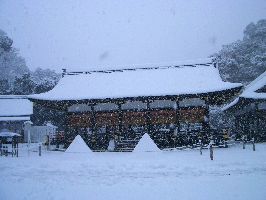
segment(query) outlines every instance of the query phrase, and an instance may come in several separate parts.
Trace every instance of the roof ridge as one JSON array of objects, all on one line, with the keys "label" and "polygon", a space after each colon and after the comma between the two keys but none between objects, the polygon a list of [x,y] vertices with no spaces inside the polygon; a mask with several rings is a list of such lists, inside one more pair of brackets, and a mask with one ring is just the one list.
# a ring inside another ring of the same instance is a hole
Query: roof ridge
[{"label": "roof ridge", "polygon": [[175,65],[163,66],[145,67],[128,68],[116,69],[97,70],[81,71],[71,71],[67,72],[66,69],[61,69],[63,70],[62,75],[62,76],[67,75],[73,75],[84,74],[101,73],[109,73],[120,72],[129,71],[146,70],[150,70],[165,69],[174,68],[191,67],[205,66],[209,66],[213,65],[216,69],[216,63],[211,62],[207,62],[205,63],[187,64]]}]

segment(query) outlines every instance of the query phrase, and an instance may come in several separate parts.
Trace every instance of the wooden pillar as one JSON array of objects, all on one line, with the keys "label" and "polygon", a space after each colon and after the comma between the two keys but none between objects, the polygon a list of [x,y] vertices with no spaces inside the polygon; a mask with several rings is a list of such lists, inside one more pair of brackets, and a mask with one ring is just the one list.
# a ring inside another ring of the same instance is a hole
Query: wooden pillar
[{"label": "wooden pillar", "polygon": [[176,119],[175,123],[176,123],[177,132],[179,133],[180,129],[180,112],[179,99],[178,98],[175,100],[176,104],[176,110],[175,108],[176,114]]},{"label": "wooden pillar", "polygon": [[206,107],[206,112],[204,121],[205,127],[205,131],[210,134],[210,121],[209,116],[210,118],[209,113],[209,106],[207,101],[205,101]]},{"label": "wooden pillar", "polygon": [[239,133],[239,123],[238,116],[235,116],[234,120],[235,118],[234,122],[235,128],[234,132]]},{"label": "wooden pillar", "polygon": [[146,101],[147,106],[146,117],[147,130],[149,135],[150,135],[151,131],[151,123],[150,108],[150,101],[148,98]]},{"label": "wooden pillar", "polygon": [[213,147],[211,143],[210,146],[210,159],[213,160]]},{"label": "wooden pillar", "polygon": [[255,124],[255,129],[253,137],[255,140],[256,135],[257,136],[259,132],[259,115],[258,108],[258,104],[256,101],[255,106],[255,120],[256,126]]},{"label": "wooden pillar", "polygon": [[91,108],[91,118],[90,116],[91,124],[91,128],[93,134],[95,131],[96,122],[95,111],[95,107],[94,109],[95,104],[93,103],[94,104],[90,104]]},{"label": "wooden pillar", "polygon": [[119,124],[118,124],[120,137],[122,135],[123,129],[122,131],[123,127],[122,121],[123,117],[122,104],[123,103],[119,102],[117,103],[118,107],[118,118]]},{"label": "wooden pillar", "polygon": [[240,115],[239,116],[239,130],[242,137],[244,134],[243,122],[243,118],[242,114]]},{"label": "wooden pillar", "polygon": [[68,142],[67,142],[70,137],[72,136],[70,136],[69,125],[70,127],[69,120],[69,116],[70,116],[67,111],[65,111],[66,113],[64,121],[64,148],[67,148],[68,146]]}]

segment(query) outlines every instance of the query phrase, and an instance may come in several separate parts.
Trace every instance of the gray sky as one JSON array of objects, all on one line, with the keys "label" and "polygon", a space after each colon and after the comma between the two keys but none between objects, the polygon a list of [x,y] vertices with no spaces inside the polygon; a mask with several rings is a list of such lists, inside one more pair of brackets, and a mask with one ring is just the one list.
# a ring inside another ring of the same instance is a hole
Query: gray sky
[{"label": "gray sky", "polygon": [[183,60],[191,60],[207,57],[220,49],[222,44],[226,44],[242,38],[244,29],[247,24],[266,17],[266,0],[260,0],[133,0],[95,0],[85,1],[55,0],[46,1],[24,0],[0,0],[0,26],[14,41],[14,46],[20,49],[20,53],[26,60],[28,66],[32,69],[39,67],[54,69],[59,72],[62,68],[84,68],[88,69],[98,67],[102,68],[136,64],[173,62]]}]

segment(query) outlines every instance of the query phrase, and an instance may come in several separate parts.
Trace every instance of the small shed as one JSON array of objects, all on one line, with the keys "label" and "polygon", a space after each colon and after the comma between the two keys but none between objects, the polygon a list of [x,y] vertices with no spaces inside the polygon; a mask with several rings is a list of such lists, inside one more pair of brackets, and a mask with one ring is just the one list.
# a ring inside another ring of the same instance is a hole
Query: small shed
[{"label": "small shed", "polygon": [[3,129],[7,129],[12,132],[20,134],[23,134],[23,126],[24,122],[30,120],[30,117],[33,113],[33,103],[27,99],[27,97],[23,95],[0,95],[0,130]]}]

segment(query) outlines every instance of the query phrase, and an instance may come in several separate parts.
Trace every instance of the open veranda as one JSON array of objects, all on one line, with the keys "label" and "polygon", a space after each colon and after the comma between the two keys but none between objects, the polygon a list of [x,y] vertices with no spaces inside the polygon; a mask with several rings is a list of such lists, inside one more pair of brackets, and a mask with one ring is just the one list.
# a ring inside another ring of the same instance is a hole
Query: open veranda
[{"label": "open veranda", "polygon": [[210,199],[247,200],[252,199],[261,200],[265,200],[266,194],[266,143],[256,144],[256,151],[253,151],[252,144],[247,144],[244,150],[241,144],[236,143],[226,149],[214,148],[214,160],[210,160],[209,149],[203,149],[203,153],[201,156],[198,149],[152,152],[144,152],[140,153],[132,152],[125,153],[113,152],[107,153],[103,152],[79,153],[70,153],[55,151],[50,151],[42,150],[42,156],[38,155],[37,147],[32,146],[32,150],[28,152],[27,147],[19,144],[19,157],[4,156],[0,157],[0,189],[1,199],[95,199],[159,199]]}]

